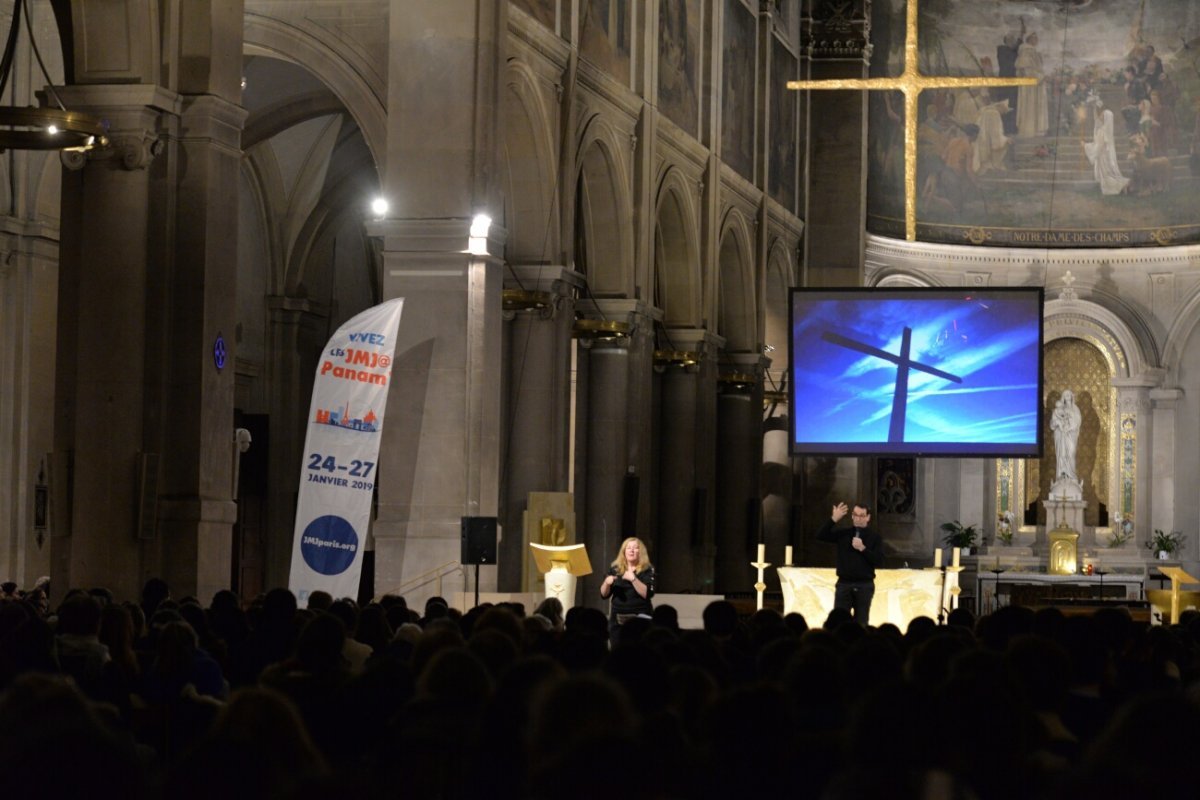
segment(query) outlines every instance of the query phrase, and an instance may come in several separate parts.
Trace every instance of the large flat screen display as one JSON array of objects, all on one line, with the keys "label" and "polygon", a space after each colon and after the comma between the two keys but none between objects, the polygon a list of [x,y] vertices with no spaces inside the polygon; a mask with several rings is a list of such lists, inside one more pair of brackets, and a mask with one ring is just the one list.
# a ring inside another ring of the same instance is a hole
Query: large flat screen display
[{"label": "large flat screen display", "polygon": [[791,449],[795,455],[892,455],[982,457],[1040,457],[1042,445],[1042,328],[1044,293],[1041,287],[970,289],[916,288],[792,289],[790,310],[791,350]]}]

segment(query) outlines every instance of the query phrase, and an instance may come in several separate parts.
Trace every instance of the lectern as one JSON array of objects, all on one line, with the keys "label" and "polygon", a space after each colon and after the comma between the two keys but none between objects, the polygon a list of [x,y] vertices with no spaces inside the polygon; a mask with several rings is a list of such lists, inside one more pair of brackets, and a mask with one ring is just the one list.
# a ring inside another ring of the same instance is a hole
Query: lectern
[{"label": "lectern", "polygon": [[538,569],[544,575],[545,593],[547,598],[553,597],[559,599],[565,609],[575,606],[575,591],[577,578],[592,573],[592,568],[583,543],[561,546],[544,545],[530,542],[530,547]]},{"label": "lectern", "polygon": [[1167,611],[1169,607],[1171,624],[1178,624],[1181,611],[1186,606],[1196,606],[1200,600],[1200,592],[1190,591],[1181,591],[1181,585],[1185,583],[1198,583],[1197,579],[1191,576],[1179,567],[1160,567],[1159,571],[1171,579],[1171,590],[1148,590],[1147,596],[1151,603]]}]

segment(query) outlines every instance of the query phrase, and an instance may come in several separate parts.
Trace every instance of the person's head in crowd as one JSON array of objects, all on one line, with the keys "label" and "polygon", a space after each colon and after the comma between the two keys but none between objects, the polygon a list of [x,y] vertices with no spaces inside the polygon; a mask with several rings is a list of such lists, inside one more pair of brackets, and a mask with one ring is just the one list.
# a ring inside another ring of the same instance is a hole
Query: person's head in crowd
[{"label": "person's head in crowd", "polygon": [[975,623],[975,618],[973,613],[967,608],[962,605],[950,611],[947,617],[947,625],[973,630]]},{"label": "person's head in crowd", "polygon": [[733,604],[726,600],[716,600],[709,603],[702,613],[703,626],[705,631],[712,636],[721,639],[731,637],[736,631],[738,623],[737,611]]},{"label": "person's head in crowd", "polygon": [[836,631],[845,625],[854,621],[853,616],[849,609],[841,608],[833,608],[827,616],[823,626],[824,629],[830,631]]},{"label": "person's head in crowd", "polygon": [[67,635],[93,637],[98,634],[100,625],[101,605],[93,596],[87,593],[80,592],[68,595],[58,609],[56,631],[60,635]]},{"label": "person's head in crowd", "polygon": [[0,783],[6,796],[26,798],[70,798],[93,797],[136,798],[149,797],[148,772],[128,738],[116,734],[97,706],[89,702],[72,683],[60,676],[26,674],[17,678],[0,697]]},{"label": "person's head in crowd", "polygon": [[145,582],[141,595],[141,604],[147,618],[152,619],[155,612],[160,604],[170,597],[170,590],[165,580],[157,577],[152,577]]},{"label": "person's head in crowd", "polygon": [[285,630],[290,628],[297,610],[297,601],[295,596],[289,589],[278,587],[267,592],[262,605],[261,624],[265,627],[277,630]]},{"label": "person's head in crowd", "polygon": [[126,668],[136,668],[137,664],[134,652],[135,635],[133,619],[125,604],[114,603],[104,607],[101,611],[98,635],[99,641],[108,647],[111,657]]},{"label": "person's head in crowd", "polygon": [[290,699],[272,689],[261,687],[237,689],[217,715],[211,727],[198,744],[170,766],[163,784],[163,795],[182,800],[197,800],[225,796],[260,797],[296,797],[317,796],[330,771],[326,758],[310,737],[303,718]]},{"label": "person's head in crowd", "polygon": [[306,607],[315,611],[323,611],[329,609],[334,601],[330,593],[323,590],[314,590],[308,595]]},{"label": "person's head in crowd", "polygon": [[345,630],[346,637],[353,637],[357,629],[358,621],[358,612],[356,607],[346,599],[342,599],[334,602],[326,609],[329,613],[341,620]]},{"label": "person's head in crowd", "polygon": [[651,614],[652,621],[655,626],[664,628],[675,631],[680,629],[678,612],[676,608],[668,604],[660,604],[655,606]]},{"label": "person's head in crowd", "polygon": [[12,581],[5,581],[0,586],[0,601],[11,600],[16,600],[20,598],[17,591],[18,587],[16,583]]},{"label": "person's head in crowd", "polygon": [[415,647],[416,643],[421,639],[423,632],[422,627],[414,622],[404,622],[396,630],[393,639],[405,642]]},{"label": "person's head in crowd", "polygon": [[596,634],[608,639],[608,621],[603,612],[598,609],[582,606],[575,606],[567,610],[563,621],[566,632]]},{"label": "person's head in crowd", "polygon": [[430,621],[448,616],[449,607],[447,602],[443,597],[437,596],[432,596],[425,602],[423,622],[427,623]]},{"label": "person's head in crowd", "polygon": [[342,654],[346,636],[346,629],[341,619],[330,613],[318,612],[301,629],[296,645],[296,658],[303,670],[313,675],[323,676],[344,670],[348,666]]},{"label": "person's head in crowd", "polygon": [[472,635],[491,630],[497,631],[505,636],[515,643],[520,643],[522,636],[521,620],[509,609],[497,606],[488,609],[477,619],[472,631]]},{"label": "person's head in crowd", "polygon": [[133,630],[134,640],[136,642],[147,634],[147,621],[142,607],[138,604],[131,601],[124,601],[121,604],[129,614]]},{"label": "person's head in crowd", "polygon": [[798,637],[803,635],[809,628],[807,621],[802,614],[795,612],[790,612],[784,618],[784,624],[792,634]]},{"label": "person's head in crowd", "polygon": [[376,603],[369,603],[359,610],[357,626],[354,635],[356,640],[365,644],[377,651],[385,647],[394,634],[394,630],[388,619],[384,608]]},{"label": "person's head in crowd", "polygon": [[556,597],[547,597],[536,608],[534,613],[540,615],[551,622],[552,627],[562,629],[564,622],[564,612],[562,602]]},{"label": "person's head in crowd", "polygon": [[229,589],[223,589],[215,592],[210,605],[209,610],[215,613],[222,614],[241,609],[241,603],[237,594]]},{"label": "person's head in crowd", "polygon": [[[527,615],[524,603],[510,600],[498,603],[496,605],[513,613],[519,619],[524,619]],[[557,599],[555,598],[546,598],[549,599]]]},{"label": "person's head in crowd", "polygon": [[189,625],[197,635],[200,648],[206,650],[212,650],[218,645],[210,624],[208,615],[198,602],[182,602],[179,608],[179,614]]},{"label": "person's head in crowd", "polygon": [[49,611],[49,604],[48,593],[38,586],[24,593],[22,600],[39,616],[44,617],[48,615]]},{"label": "person's head in crowd", "polygon": [[[472,634],[467,643],[467,648],[485,665],[490,676],[497,680],[519,657],[521,650],[521,639],[514,639],[498,627],[487,627]],[[514,621],[519,627],[524,620],[517,620],[514,616]]]},{"label": "person's head in crowd", "polygon": [[95,587],[88,590],[88,594],[95,598],[99,602],[102,607],[110,604],[114,602],[114,597],[112,591],[104,587]]},{"label": "person's head in crowd", "polygon": [[[194,663],[198,644],[195,632],[185,621],[168,621],[159,628],[156,640],[156,653],[152,668],[157,676],[168,683],[178,682],[181,686],[190,674]],[[156,620],[165,612],[157,612]]]}]

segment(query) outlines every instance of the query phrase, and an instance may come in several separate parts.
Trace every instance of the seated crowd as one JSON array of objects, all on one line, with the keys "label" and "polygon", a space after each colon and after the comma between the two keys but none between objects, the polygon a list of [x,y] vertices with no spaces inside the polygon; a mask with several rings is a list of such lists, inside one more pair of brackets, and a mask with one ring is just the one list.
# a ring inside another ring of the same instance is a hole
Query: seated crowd
[{"label": "seated crowd", "polygon": [[0,784],[10,796],[192,797],[595,797],[702,798],[751,797],[888,798],[1135,797],[1190,785],[1192,739],[1200,730],[1200,615],[1188,611],[1177,626],[1136,625],[1123,609],[1104,609],[1086,617],[1008,606],[977,620],[960,608],[944,627],[921,617],[904,632],[889,624],[864,629],[836,610],[819,628],[767,609],[742,619],[732,603],[717,600],[704,611],[704,630],[681,630],[669,605],[624,624],[613,643],[602,611],[545,601],[531,615],[519,604],[482,605],[462,614],[435,597],[419,612],[394,595],[366,605],[316,592],[303,609],[289,590],[275,589],[245,605],[232,592],[218,592],[206,608],[195,598],[174,599],[161,580],[150,580],[139,603],[119,600],[103,589],[68,591],[52,611],[45,602],[49,587],[0,594]]}]

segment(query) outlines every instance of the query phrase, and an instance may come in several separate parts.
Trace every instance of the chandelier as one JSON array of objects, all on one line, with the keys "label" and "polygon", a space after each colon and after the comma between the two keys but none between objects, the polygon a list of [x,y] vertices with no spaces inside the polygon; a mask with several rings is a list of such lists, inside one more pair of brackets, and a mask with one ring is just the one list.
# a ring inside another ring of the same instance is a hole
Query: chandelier
[{"label": "chandelier", "polygon": [[0,150],[40,150],[85,151],[107,143],[104,126],[101,121],[87,114],[67,110],[54,88],[37,46],[25,0],[14,0],[11,24],[0,63],[0,97],[8,86],[23,15],[31,49],[46,83],[48,97],[56,106],[36,107],[0,106]]}]

